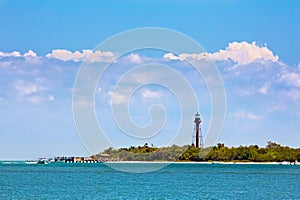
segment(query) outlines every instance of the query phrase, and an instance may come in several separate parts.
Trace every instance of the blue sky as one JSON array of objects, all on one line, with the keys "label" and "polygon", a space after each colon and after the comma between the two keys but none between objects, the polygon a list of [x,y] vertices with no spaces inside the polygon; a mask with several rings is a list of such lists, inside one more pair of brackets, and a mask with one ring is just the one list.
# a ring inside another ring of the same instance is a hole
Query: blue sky
[{"label": "blue sky", "polygon": [[[299,132],[300,106],[300,46],[299,5],[298,1],[236,1],[232,0],[222,1],[131,1],[127,2],[111,1],[12,1],[0,0],[0,108],[1,112],[0,121],[0,159],[19,159],[36,158],[42,156],[69,155],[89,155],[81,143],[74,124],[72,110],[72,91],[77,71],[88,52],[83,50],[94,49],[99,43],[115,34],[129,29],[145,27],[160,27],[172,29],[188,35],[204,47],[218,67],[224,82],[227,99],[227,109],[225,126],[219,141],[231,146],[258,144],[263,147],[268,140],[295,147],[299,147],[300,136]],[[108,116],[112,87],[120,74],[134,66],[152,61],[169,65],[177,69],[189,80],[196,78],[181,59],[191,55],[180,55],[173,57],[167,52],[134,52],[125,56],[115,63],[99,85],[100,91],[95,94],[97,115],[104,124],[107,132],[117,133],[109,117],[101,120],[101,116]],[[178,112],[174,98],[163,88],[152,86],[137,91],[132,109],[133,119],[138,123],[144,123],[143,113],[147,111],[148,106],[157,103],[166,103],[170,121],[166,125],[166,134],[174,129],[170,124],[178,124]],[[197,96],[203,100],[199,103],[203,118],[203,131],[207,130],[210,113],[209,95],[203,82],[191,81],[193,87],[204,88],[199,90]],[[181,143],[189,142],[193,123],[184,125],[191,128],[187,132],[187,139]],[[101,59],[111,59],[117,51],[111,55],[103,53]],[[201,60],[199,52],[194,52],[198,55],[194,58],[196,63]],[[126,140],[119,146],[131,145]],[[154,141],[154,145],[160,145],[160,141]],[[150,118],[146,117],[146,123]]]}]

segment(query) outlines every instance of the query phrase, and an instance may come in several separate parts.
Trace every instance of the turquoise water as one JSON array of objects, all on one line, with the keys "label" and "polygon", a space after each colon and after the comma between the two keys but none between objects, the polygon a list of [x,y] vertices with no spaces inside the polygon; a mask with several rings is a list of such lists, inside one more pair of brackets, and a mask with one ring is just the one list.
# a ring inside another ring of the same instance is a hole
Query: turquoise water
[{"label": "turquoise water", "polygon": [[[201,164],[192,164],[176,163],[157,171],[149,173],[128,173],[117,171],[106,166],[102,163],[80,164],[58,163],[52,163],[47,165],[0,164],[0,199],[113,199],[300,199],[300,166],[266,165],[223,165]],[[121,163],[117,165],[125,165],[129,167],[132,165],[146,167],[142,164]]]}]

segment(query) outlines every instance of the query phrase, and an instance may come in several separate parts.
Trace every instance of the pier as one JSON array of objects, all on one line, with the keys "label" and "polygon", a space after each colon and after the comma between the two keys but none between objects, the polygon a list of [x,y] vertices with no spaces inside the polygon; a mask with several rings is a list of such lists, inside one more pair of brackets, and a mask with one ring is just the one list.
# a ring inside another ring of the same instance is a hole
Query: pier
[{"label": "pier", "polygon": [[73,157],[60,156],[54,157],[53,162],[73,163],[98,163],[105,162],[120,161],[120,159],[118,158],[114,158],[112,157],[108,154],[100,154],[96,157],[98,158],[90,157],[77,157],[71,156]]}]

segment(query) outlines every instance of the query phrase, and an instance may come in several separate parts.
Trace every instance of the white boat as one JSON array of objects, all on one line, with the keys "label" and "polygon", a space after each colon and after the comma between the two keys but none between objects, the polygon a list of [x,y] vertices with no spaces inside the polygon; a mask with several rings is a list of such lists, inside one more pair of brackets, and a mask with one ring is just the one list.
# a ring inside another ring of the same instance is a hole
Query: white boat
[{"label": "white boat", "polygon": [[40,158],[37,162],[37,164],[47,164],[50,162],[45,158]]},{"label": "white boat", "polygon": [[282,162],[278,164],[282,165],[291,165],[293,163],[286,161],[282,161]]},{"label": "white boat", "polygon": [[24,162],[26,163],[24,164],[37,164],[38,162],[39,161],[32,160],[28,160]]}]

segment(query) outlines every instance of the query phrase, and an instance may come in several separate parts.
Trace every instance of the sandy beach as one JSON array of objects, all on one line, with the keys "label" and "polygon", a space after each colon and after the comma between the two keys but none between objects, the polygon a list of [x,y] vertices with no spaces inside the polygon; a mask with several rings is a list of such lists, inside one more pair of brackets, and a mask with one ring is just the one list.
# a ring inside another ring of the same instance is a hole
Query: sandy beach
[{"label": "sandy beach", "polygon": [[203,162],[185,162],[167,161],[115,161],[113,162],[104,162],[107,163],[149,163],[166,164],[230,164],[247,165],[300,165],[300,163],[299,162],[293,163],[287,162],[283,161],[285,162],[225,162],[221,161]]}]

